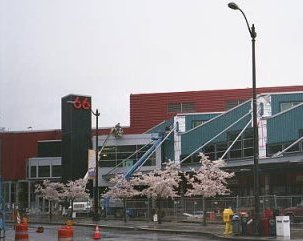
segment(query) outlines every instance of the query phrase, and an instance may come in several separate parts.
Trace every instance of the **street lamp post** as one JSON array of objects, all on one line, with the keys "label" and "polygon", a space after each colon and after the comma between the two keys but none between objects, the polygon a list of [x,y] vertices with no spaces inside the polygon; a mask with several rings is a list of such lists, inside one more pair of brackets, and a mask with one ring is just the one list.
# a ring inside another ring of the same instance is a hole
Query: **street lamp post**
[{"label": "street lamp post", "polygon": [[100,114],[97,108],[95,112],[94,113],[91,109],[92,114],[96,117],[96,129],[95,150],[95,177],[94,196],[94,212],[93,219],[94,221],[98,221],[100,220],[99,209],[99,199],[98,194],[99,196],[98,189],[98,165],[99,167],[98,162],[98,119],[100,115]]},{"label": "street lamp post", "polygon": [[103,143],[100,152],[98,146],[99,146],[98,141],[98,118],[100,115],[97,108],[95,113],[91,109],[92,114],[96,117],[96,137],[95,141],[96,145],[95,152],[95,177],[94,196],[94,212],[93,219],[94,221],[98,221],[100,220],[99,207],[99,195],[98,188],[99,170],[98,172],[99,163],[100,157],[99,159],[99,154],[101,155],[102,152],[109,138],[113,133],[116,138],[121,138],[123,134],[123,130],[119,123],[114,126],[110,131]]},{"label": "street lamp post", "polygon": [[245,20],[251,37],[252,45],[252,98],[253,102],[252,106],[253,108],[252,112],[253,124],[253,150],[254,172],[254,187],[255,207],[254,228],[254,232],[257,236],[259,234],[259,230],[258,228],[260,220],[260,210],[259,205],[260,201],[259,192],[259,160],[258,133],[257,118],[256,83],[256,75],[255,52],[255,39],[257,35],[255,31],[255,27],[253,23],[251,27],[250,26],[246,17],[244,13],[238,6],[236,3],[230,2],[229,4],[228,2],[228,7],[234,10],[239,10],[242,14]]}]

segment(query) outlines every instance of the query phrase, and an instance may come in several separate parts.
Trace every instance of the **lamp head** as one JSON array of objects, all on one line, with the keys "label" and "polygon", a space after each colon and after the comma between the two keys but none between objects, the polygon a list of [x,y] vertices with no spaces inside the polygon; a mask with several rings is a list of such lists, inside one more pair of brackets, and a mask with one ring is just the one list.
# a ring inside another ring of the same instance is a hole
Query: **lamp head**
[{"label": "lamp head", "polygon": [[239,10],[239,8],[237,4],[233,2],[229,2],[231,3],[228,3],[228,7],[234,10]]}]

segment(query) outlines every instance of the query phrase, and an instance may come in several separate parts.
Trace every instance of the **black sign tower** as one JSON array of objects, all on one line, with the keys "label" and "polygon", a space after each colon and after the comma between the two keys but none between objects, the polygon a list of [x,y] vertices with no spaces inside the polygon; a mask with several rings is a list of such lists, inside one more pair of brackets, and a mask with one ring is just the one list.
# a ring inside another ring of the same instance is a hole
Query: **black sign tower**
[{"label": "black sign tower", "polygon": [[61,117],[62,133],[62,160],[63,174],[62,176],[64,181],[75,180],[84,177],[88,169],[88,149],[91,148],[91,97],[87,96],[83,96],[75,95],[71,94],[61,98],[61,107],[62,113]]}]

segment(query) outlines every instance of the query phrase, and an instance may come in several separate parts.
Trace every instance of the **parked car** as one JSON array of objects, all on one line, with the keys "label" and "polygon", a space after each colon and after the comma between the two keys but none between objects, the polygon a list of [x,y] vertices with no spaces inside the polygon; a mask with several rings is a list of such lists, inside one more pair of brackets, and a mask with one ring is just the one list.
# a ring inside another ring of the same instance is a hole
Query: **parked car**
[{"label": "parked car", "polygon": [[292,207],[284,209],[284,215],[289,216],[290,218],[291,223],[301,221],[303,221],[303,199],[296,207]]},{"label": "parked car", "polygon": [[203,211],[196,211],[192,214],[188,213],[183,213],[183,215],[187,217],[189,219],[202,219],[203,217]]},{"label": "parked car", "polygon": [[185,216],[187,220],[198,220],[203,218],[203,211],[196,211],[196,212],[192,214],[190,213],[183,213],[183,216]]}]

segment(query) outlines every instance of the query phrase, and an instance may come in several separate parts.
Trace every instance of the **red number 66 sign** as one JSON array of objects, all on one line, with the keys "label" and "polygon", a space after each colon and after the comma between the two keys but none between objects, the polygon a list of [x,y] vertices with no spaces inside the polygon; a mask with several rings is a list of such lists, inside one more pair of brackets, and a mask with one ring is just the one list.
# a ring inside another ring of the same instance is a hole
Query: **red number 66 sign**
[{"label": "red number 66 sign", "polygon": [[89,110],[91,109],[91,105],[87,97],[84,97],[82,100],[80,97],[76,97],[76,98],[73,103],[74,108],[77,109],[82,109]]}]

